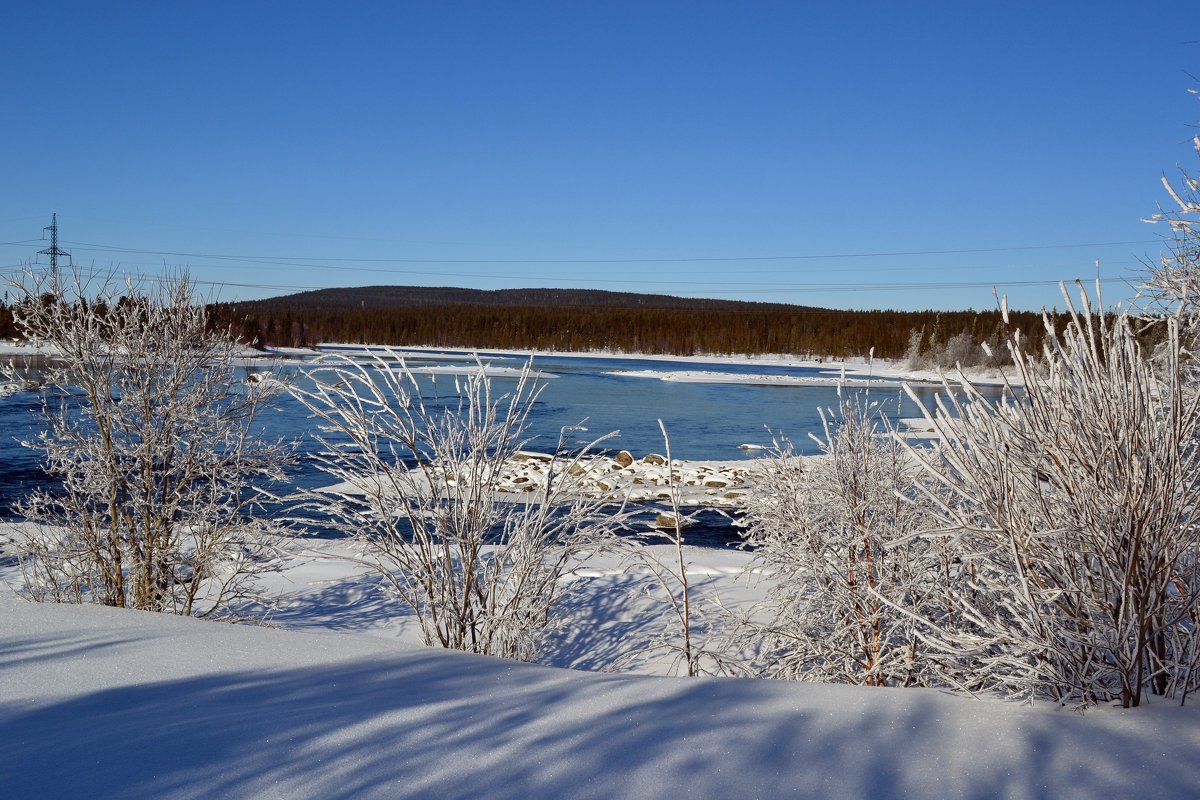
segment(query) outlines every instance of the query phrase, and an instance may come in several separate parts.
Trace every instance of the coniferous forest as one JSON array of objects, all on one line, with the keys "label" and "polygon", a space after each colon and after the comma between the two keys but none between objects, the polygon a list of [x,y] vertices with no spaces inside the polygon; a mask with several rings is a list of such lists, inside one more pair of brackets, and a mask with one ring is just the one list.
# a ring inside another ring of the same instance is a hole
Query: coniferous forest
[{"label": "coniferous forest", "polygon": [[[944,350],[949,342],[999,344],[1005,330],[998,311],[948,311],[840,310],[805,306],[583,290],[524,289],[491,291],[448,288],[381,286],[321,290],[262,300],[214,305],[211,310],[218,324],[231,325],[243,341],[258,346],[304,346],[324,342],[347,342],[409,346],[577,351],[604,350],[674,355],[790,353],[838,357],[866,356],[872,347],[877,357],[896,358]],[[1012,311],[1011,322],[1022,330],[1032,348],[1040,347],[1041,314]]]}]

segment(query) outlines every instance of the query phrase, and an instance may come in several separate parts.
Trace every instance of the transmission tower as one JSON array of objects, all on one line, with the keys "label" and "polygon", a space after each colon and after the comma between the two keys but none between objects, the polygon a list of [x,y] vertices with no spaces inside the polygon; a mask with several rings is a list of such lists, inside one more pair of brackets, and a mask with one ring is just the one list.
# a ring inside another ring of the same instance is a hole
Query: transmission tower
[{"label": "transmission tower", "polygon": [[[58,278],[58,257],[64,256],[70,259],[72,254],[60,249],[57,244],[58,238],[58,234],[56,216],[56,211],[52,215],[52,221],[50,225],[43,228],[43,231],[50,230],[50,247],[42,250],[38,251],[38,255],[48,255],[50,259],[50,265],[52,285],[56,285]],[[46,237],[43,232],[43,240]]]}]

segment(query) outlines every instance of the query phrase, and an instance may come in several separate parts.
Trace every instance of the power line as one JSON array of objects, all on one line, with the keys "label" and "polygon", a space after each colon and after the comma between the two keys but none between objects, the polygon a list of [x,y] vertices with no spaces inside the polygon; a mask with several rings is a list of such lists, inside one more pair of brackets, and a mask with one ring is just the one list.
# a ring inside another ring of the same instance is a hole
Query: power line
[{"label": "power line", "polygon": [[52,280],[52,285],[57,285],[58,269],[58,258],[64,256],[70,259],[71,254],[58,248],[58,228],[56,218],[56,213],[52,213],[52,220],[51,224],[42,230],[50,230],[50,246],[42,250],[38,251],[38,255],[47,255],[50,260],[50,265]]},{"label": "power line", "polygon": [[[438,271],[434,272],[349,265],[354,264],[591,264],[678,263],[839,259],[1008,252],[1107,247],[1162,242],[1158,239],[1066,244],[1021,245],[956,249],[765,256],[655,258],[649,259],[420,259],[398,258],[334,258],[263,256],[154,250],[72,241],[79,249],[103,252],[166,256],[261,264],[266,266],[408,275],[421,277],[505,279],[509,281],[536,281],[542,284],[571,286],[606,284],[674,287],[687,285],[690,289],[668,289],[679,295],[732,294],[753,294],[838,293],[1030,287],[1059,285],[1057,279],[1035,280],[915,281],[887,283],[759,282],[700,282],[694,279],[680,280],[587,277],[568,279],[540,276],[504,275]],[[191,279],[197,285],[282,292],[318,290],[329,287]],[[56,219],[51,219],[51,248],[40,252],[68,255],[57,248]],[[1101,283],[1131,283],[1120,278],[1104,278]],[[155,275],[139,275],[142,280],[163,280]],[[94,268],[90,271],[93,277],[105,273]],[[8,242],[0,244],[18,246],[22,242]],[[20,266],[0,268],[0,273]],[[52,271],[57,257],[52,257]]]},{"label": "power line", "polygon": [[[573,259],[559,261],[539,260],[486,259],[474,260],[459,259],[449,260],[391,258],[342,258],[326,259],[302,257],[260,256],[152,250],[74,242],[81,249],[105,252],[171,256],[261,264],[266,266],[335,271],[446,278],[525,280],[556,283],[567,283],[544,276],[486,274],[482,273],[410,270],[363,266],[346,266],[346,264],[403,263],[421,264],[583,264],[678,263],[803,260],[826,258],[860,258],[914,255],[955,254],[1049,250],[1089,247],[1099,247],[1161,242],[1156,239],[1118,242],[1040,245],[942,250],[845,254],[748,257],[719,257],[640,260],[634,259],[599,260]],[[1008,281],[985,280],[966,282],[938,282],[835,284],[755,281],[750,289],[744,281],[726,283],[709,281],[701,284],[707,288],[689,292],[695,294],[710,291],[744,294],[766,291],[857,291],[989,288],[996,286],[1055,286],[1058,280],[1028,281]],[[695,279],[681,280],[622,278],[598,278],[589,276],[570,283],[619,285],[698,286]],[[213,285],[246,288],[309,290],[328,287],[282,287],[214,281]]]},{"label": "power line", "polygon": [[[1040,280],[1036,281],[1016,281],[998,284],[983,282],[948,282],[937,284],[881,284],[868,286],[854,285],[813,284],[776,292],[785,294],[796,293],[852,292],[887,290],[927,290],[931,288],[953,289],[970,288],[1002,288],[1020,286],[1058,286],[1064,283],[1069,285],[1072,281]],[[314,291],[329,288],[325,286],[305,286],[218,281],[188,278],[194,286],[206,286],[216,290],[227,288],[255,289],[281,292]],[[85,280],[101,277],[105,279],[115,277],[112,271],[95,268],[84,269],[74,265],[75,272]],[[136,273],[127,277],[136,284],[143,282],[163,284],[170,276]],[[845,309],[825,308],[814,308],[795,306],[798,312],[806,315],[842,313]],[[676,291],[671,297],[704,296],[704,290]],[[1131,282],[1118,278],[1101,278],[1099,283],[1106,284],[1122,283],[1131,287]],[[755,294],[754,289],[728,290],[728,294]],[[0,267],[0,272],[11,269],[26,269],[28,265],[15,265],[8,267]],[[203,302],[223,302],[212,298],[198,298]],[[793,305],[776,301],[760,301],[769,304]],[[963,311],[979,313],[977,309],[969,308]],[[251,302],[232,300],[225,303]],[[752,313],[752,309],[741,309],[747,313]],[[575,285],[567,288],[583,288]],[[1086,282],[1091,285],[1094,278]]]},{"label": "power line", "polygon": [[[836,284],[815,282],[739,282],[731,284],[713,283],[698,284],[706,288],[686,290],[672,290],[682,295],[700,295],[710,291],[728,294],[838,292],[858,292],[1002,288],[1056,286],[1060,283],[1060,279],[1024,280],[1000,280],[995,280]],[[580,283],[586,284],[668,286],[697,286],[698,282],[693,280],[619,279],[591,278],[567,280],[543,276],[504,275],[507,280],[526,280],[554,284],[562,284],[577,288]],[[192,278],[192,283],[222,287],[283,291],[306,291],[325,289],[329,286],[253,283]],[[425,277],[462,278],[494,278],[498,276],[473,273],[428,272],[415,271],[367,269],[358,271],[381,272]],[[1110,277],[1100,280],[1105,284],[1130,284],[1126,278]],[[105,270],[93,269],[88,271],[92,276],[106,274]],[[161,280],[158,276],[137,274],[144,279]]]},{"label": "power line", "polygon": [[[721,289],[724,293],[750,294],[766,291],[791,293],[814,292],[903,291],[909,290],[1002,288],[1023,287],[1053,287],[1070,280],[1043,279],[1039,280],[962,281],[854,284],[804,283],[774,284],[754,284],[748,288],[743,282],[741,289]],[[281,284],[265,284],[199,279],[192,277],[189,281],[194,284],[221,287],[287,291],[317,291],[331,287]],[[695,282],[605,280],[598,279],[590,282],[627,283],[641,283],[659,285],[680,283],[693,286]],[[166,281],[166,277],[159,275],[136,273],[133,277],[154,282]],[[1114,284],[1131,285],[1128,279],[1117,277],[1099,278],[1102,284]],[[84,273],[91,277],[111,274],[107,271],[93,268]],[[679,294],[697,294],[706,290],[691,290]],[[552,278],[540,278],[551,283],[564,283]],[[12,267],[0,267],[1,272]],[[525,279],[518,276],[509,276],[518,279]],[[448,273],[432,273],[443,275]]]},{"label": "power line", "polygon": [[[393,269],[374,267],[361,267],[253,260],[244,263],[263,264],[270,267],[292,267],[297,269],[425,277],[477,279],[490,279],[503,278],[510,281],[551,281],[559,283],[577,283],[627,285],[696,286],[708,287],[710,291],[744,290],[748,285],[764,290],[792,287],[823,286],[828,284],[794,281],[739,280],[735,281],[701,280],[696,276],[682,280],[663,278],[656,279],[642,278],[601,278],[589,276],[566,278],[552,278],[542,275],[534,275],[482,273]],[[993,280],[975,281],[987,287],[1000,282],[1008,284],[1016,283]],[[886,287],[893,284],[859,283],[865,288]],[[906,272],[945,268],[905,267]],[[931,281],[914,285],[935,287],[945,282]],[[992,271],[1004,269],[1003,265],[991,265],[985,268]],[[230,265],[208,265],[208,268],[234,268]],[[971,271],[971,268],[953,267],[958,272]],[[145,262],[132,262],[136,265],[153,266]]]},{"label": "power line", "polygon": [[80,249],[88,251],[227,260],[260,263],[289,262],[366,263],[446,264],[605,264],[739,262],[838,259],[972,254],[1105,247],[1163,243],[1160,239],[1107,242],[1010,246],[931,250],[889,251],[846,253],[751,256],[590,259],[575,258],[557,259],[446,259],[394,257],[378,258],[251,255],[152,250],[74,241],[69,243]]}]

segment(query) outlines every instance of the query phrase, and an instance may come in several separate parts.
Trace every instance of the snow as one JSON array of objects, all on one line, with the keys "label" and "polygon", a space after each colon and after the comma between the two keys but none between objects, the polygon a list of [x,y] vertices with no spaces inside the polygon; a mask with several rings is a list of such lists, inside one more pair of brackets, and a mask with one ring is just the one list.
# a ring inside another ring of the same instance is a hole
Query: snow
[{"label": "snow", "polygon": [[[623,451],[627,463],[605,456],[584,457],[569,467],[561,461],[554,464],[553,471],[571,470],[579,479],[579,490],[587,493],[606,494],[636,504],[670,501],[673,492],[677,495],[679,504],[686,507],[738,508],[747,491],[770,464],[764,459],[731,461],[711,460],[674,460],[669,468],[662,455],[649,454],[640,460]],[[508,502],[539,502],[552,473],[550,455],[525,452],[501,465],[490,495],[494,500]],[[330,494],[361,496],[373,491],[391,491],[387,479],[362,476],[321,487],[317,490]],[[415,468],[408,473],[415,486],[429,486],[423,469]],[[578,496],[578,492],[565,492],[563,496],[566,501]]]},{"label": "snow", "polygon": [[0,358],[9,359],[17,358],[30,359],[41,356],[51,355],[58,352],[54,347],[36,347],[25,342],[16,340],[0,340]]},{"label": "snow", "polygon": [[[412,374],[466,376],[475,374],[480,368],[476,365],[465,365],[463,366],[437,366],[407,367],[407,371]],[[487,374],[491,378],[519,378],[526,373],[519,367],[500,367],[487,363],[485,367]],[[528,377],[539,380],[546,379],[554,379],[560,377],[556,374],[535,370],[528,373]]]},{"label": "snow", "polygon": [[[1156,704],[1129,711],[1102,707],[1086,714],[919,689],[876,689],[737,678],[668,678],[531,665],[422,647],[398,610],[340,558],[337,543],[326,543],[324,559],[300,554],[270,588],[284,598],[269,627],[224,624],[113,608],[25,603],[0,585],[0,779],[5,796],[304,797],[574,798],[781,797],[1017,797],[1191,796],[1200,782],[1200,716],[1195,708]],[[575,579],[586,584],[575,611],[577,618],[550,660],[593,668],[645,634],[649,597],[633,589],[650,574],[635,567],[601,559]],[[699,595],[733,603],[751,600],[758,590],[742,573],[747,553],[687,548],[690,576]],[[671,549],[651,547],[650,552],[666,560]]]},{"label": "snow", "polygon": [[33,349],[18,341],[10,340],[0,340],[0,356],[8,356],[32,354]]},{"label": "snow", "polygon": [[[830,371],[838,374],[804,376],[761,374],[746,374],[708,370],[691,371],[626,370],[622,371],[609,371],[604,374],[622,377],[656,379],[666,381],[717,384],[732,384],[762,386],[819,386],[832,387],[840,385],[846,388],[896,387],[898,382],[854,374],[842,376],[836,371]],[[938,383],[917,381],[917,385],[941,385]]]},{"label": "snow", "polygon": [[[377,357],[388,358],[394,356],[402,357],[407,361],[433,360],[438,361],[456,361],[473,364],[479,360],[473,352],[446,350],[419,347],[358,344],[331,344],[321,343],[317,355],[336,355],[352,358],[372,358]],[[287,352],[281,348],[271,348],[281,353]]]},{"label": "snow", "polygon": [[272,346],[267,348],[267,352],[287,357],[314,357],[320,354],[314,348],[302,347]]},{"label": "snow", "polygon": [[[803,356],[784,354],[754,354],[750,355],[708,354],[688,356],[636,353],[608,350],[576,351],[483,349],[480,354],[490,357],[494,355],[525,359],[539,356],[559,358],[617,358],[632,360],[718,365],[761,366],[817,369],[832,375],[840,375],[843,369],[849,378],[861,380],[876,378],[937,384],[942,383],[942,374],[936,369],[911,369],[901,360],[855,357],[840,359],[823,356]],[[965,375],[976,385],[1003,385],[1006,379],[1013,385],[1019,385],[1019,378],[1012,369],[1007,372],[992,368],[968,368]],[[453,354],[474,359],[473,351],[407,345],[401,348],[405,353]],[[945,375],[954,383],[959,377],[958,370],[946,370]],[[363,347],[360,345],[335,345],[335,347]]]}]

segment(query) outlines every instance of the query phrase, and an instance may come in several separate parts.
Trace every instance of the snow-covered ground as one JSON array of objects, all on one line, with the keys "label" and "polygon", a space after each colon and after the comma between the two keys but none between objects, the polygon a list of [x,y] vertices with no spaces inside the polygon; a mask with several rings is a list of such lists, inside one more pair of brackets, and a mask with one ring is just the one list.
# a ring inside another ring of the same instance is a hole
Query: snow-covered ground
[{"label": "snow-covered ground", "polygon": [[[537,798],[1014,797],[1190,797],[1200,785],[1200,712],[1163,703],[1128,711],[1104,707],[1084,714],[930,690],[859,688],[738,678],[670,678],[537,666],[423,647],[411,622],[326,542],[324,558],[302,552],[268,587],[282,599],[268,627],[224,624],[101,607],[30,604],[0,585],[0,780],[4,797],[340,797]],[[596,671],[645,641],[657,623],[646,569],[607,560],[584,570],[571,624],[551,650],[551,662]],[[746,553],[688,549],[689,572],[698,595],[737,604],[751,601],[761,590],[742,574]],[[638,668],[653,672],[662,665],[640,660]]]},{"label": "snow-covered ground", "polygon": [[[848,388],[870,388],[882,386],[895,386],[896,382],[854,373],[842,375],[833,369],[830,374],[798,376],[794,375],[748,374],[708,370],[684,371],[630,370],[626,371],[613,371],[606,374],[635,378],[645,378],[688,383],[731,384],[766,386],[842,386]],[[929,382],[910,379],[913,383],[924,384]]]},{"label": "snow-covered ground", "polygon": [[[408,371],[414,374],[465,376],[475,374],[479,367],[473,364],[460,366],[408,366]],[[521,367],[499,366],[487,363],[486,368],[489,377],[505,377],[516,378],[521,377],[524,371]],[[554,379],[560,376],[544,371],[533,370],[528,373],[530,378],[535,380]]]}]

